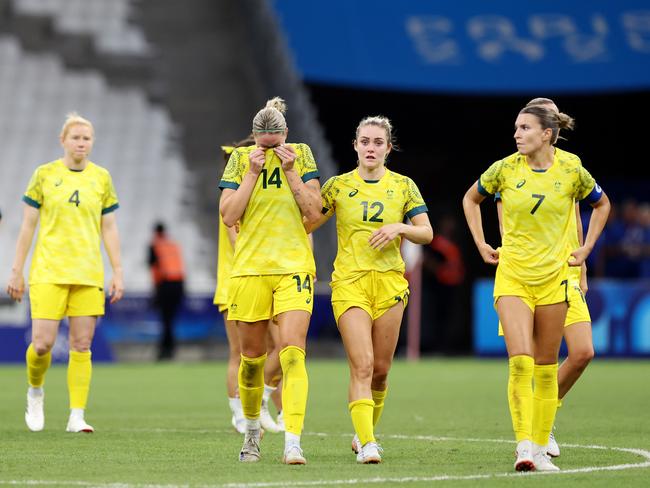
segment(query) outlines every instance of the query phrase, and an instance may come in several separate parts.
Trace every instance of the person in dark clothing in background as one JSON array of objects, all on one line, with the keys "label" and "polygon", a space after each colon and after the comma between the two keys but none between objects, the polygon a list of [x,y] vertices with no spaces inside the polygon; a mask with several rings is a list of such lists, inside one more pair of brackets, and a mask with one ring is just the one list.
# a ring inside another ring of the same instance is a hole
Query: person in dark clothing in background
[{"label": "person in dark clothing in background", "polygon": [[155,289],[154,306],[160,311],[162,330],[158,352],[158,360],[172,359],[175,351],[174,321],[184,297],[184,268],[182,254],[179,245],[167,237],[165,226],[161,221],[154,226],[154,236],[149,249],[149,264]]},{"label": "person in dark clothing in background", "polygon": [[422,331],[422,351],[427,352],[450,352],[457,347],[459,340],[457,336],[462,333],[462,286],[465,276],[465,266],[462,252],[456,240],[457,221],[451,214],[445,214],[440,218],[437,230],[430,245],[424,247],[423,266],[424,279],[423,288],[423,303],[426,304],[423,311],[423,324],[428,324]]}]

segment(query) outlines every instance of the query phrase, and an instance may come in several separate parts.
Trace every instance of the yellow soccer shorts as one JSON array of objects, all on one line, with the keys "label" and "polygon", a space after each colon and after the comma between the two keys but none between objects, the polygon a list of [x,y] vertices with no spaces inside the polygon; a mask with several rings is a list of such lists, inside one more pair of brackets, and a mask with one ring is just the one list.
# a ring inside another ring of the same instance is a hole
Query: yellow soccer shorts
[{"label": "yellow soccer shorts", "polygon": [[584,295],[580,289],[579,282],[570,280],[569,283],[568,295],[569,299],[569,307],[565,323],[565,328],[573,324],[582,322],[591,323],[591,319],[587,304]]},{"label": "yellow soccer shorts", "polygon": [[400,271],[391,271],[383,272],[375,271],[370,271],[351,282],[332,283],[332,305],[336,323],[344,312],[353,307],[357,307],[366,311],[373,321],[377,319],[396,304],[401,302],[406,308],[409,293],[408,282]]},{"label": "yellow soccer shorts", "polygon": [[564,302],[568,302],[569,285],[567,277],[566,268],[562,269],[553,277],[543,284],[537,285],[528,285],[504,273],[497,266],[493,296],[495,307],[498,300],[501,296],[519,296],[529,308],[534,312],[536,306],[547,305]]},{"label": "yellow soccer shorts", "polygon": [[[494,289],[494,303],[495,309],[498,299],[502,296],[517,296],[525,303],[533,313],[536,306],[547,305],[565,302],[569,303],[569,310],[574,305],[570,301],[570,296],[574,294],[570,291],[571,287],[564,268],[554,277],[546,283],[539,285],[527,285],[500,272],[497,266]],[[498,327],[498,335],[503,336],[503,330],[500,321]]]},{"label": "yellow soccer shorts", "polygon": [[103,288],[94,286],[41,283],[30,285],[29,292],[32,319],[39,319],[60,320],[64,317],[87,316],[103,316],[105,311],[105,296]]},{"label": "yellow soccer shorts", "polygon": [[228,319],[246,322],[254,322],[272,319],[284,312],[300,310],[312,313],[313,305],[313,275],[302,272],[293,274],[279,275],[264,275],[231,277],[229,282],[228,309]]}]

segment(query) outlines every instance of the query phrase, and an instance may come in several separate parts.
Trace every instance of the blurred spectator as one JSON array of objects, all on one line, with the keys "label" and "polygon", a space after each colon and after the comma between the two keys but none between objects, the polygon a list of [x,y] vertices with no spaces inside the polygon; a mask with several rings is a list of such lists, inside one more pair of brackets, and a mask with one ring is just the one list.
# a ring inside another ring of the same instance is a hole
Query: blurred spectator
[{"label": "blurred spectator", "polygon": [[600,275],[614,278],[631,279],[639,278],[640,276],[645,234],[644,228],[639,217],[639,208],[637,202],[633,200],[626,200],[623,204],[617,217],[613,218],[607,225],[603,244],[604,248],[599,257],[600,261],[597,265]]},{"label": "blurred spectator", "polygon": [[174,242],[167,237],[165,226],[161,221],[154,226],[154,235],[149,250],[149,264],[155,289],[154,305],[160,312],[162,328],[157,360],[172,359],[174,355],[176,343],[174,335],[174,321],[184,296],[184,268],[181,250],[178,244]]},{"label": "blurred spectator", "polygon": [[638,216],[639,222],[643,230],[643,238],[641,256],[640,270],[639,277],[645,279],[650,279],[650,203],[646,202],[639,206]]},{"label": "blurred spectator", "polygon": [[460,308],[462,304],[462,286],[465,276],[465,266],[462,253],[456,239],[457,221],[451,214],[444,215],[435,226],[434,237],[430,245],[424,247],[423,266],[423,314],[421,338],[421,347],[424,352],[441,351],[447,352],[454,349],[454,340],[455,332],[462,329],[460,322],[462,316]]}]

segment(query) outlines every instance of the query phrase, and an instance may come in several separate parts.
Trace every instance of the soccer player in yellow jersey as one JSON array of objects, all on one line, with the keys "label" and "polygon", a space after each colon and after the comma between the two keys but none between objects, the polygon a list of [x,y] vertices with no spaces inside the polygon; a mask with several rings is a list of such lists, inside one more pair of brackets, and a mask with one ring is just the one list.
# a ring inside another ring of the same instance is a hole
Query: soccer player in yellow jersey
[{"label": "soccer player in yellow jersey", "polygon": [[[427,213],[427,208],[415,183],[409,178],[389,170],[386,166],[386,159],[393,146],[391,123],[385,116],[364,118],[358,125],[354,145],[358,158],[358,166],[355,170],[329,179],[322,189],[323,215],[316,224],[305,226],[309,232],[320,226],[336,213],[338,248],[331,285],[333,310],[348,358],[350,371],[349,410],[355,431],[352,446],[357,455],[357,463],[381,463],[381,450],[374,436],[374,428],[382,413],[387,392],[387,378],[397,343],[402,317],[409,295],[408,284],[404,276],[405,266],[400,253],[401,238],[405,238],[417,244],[426,244],[432,241],[433,233]],[[407,217],[413,225],[404,223]]]},{"label": "soccer player in yellow jersey", "polygon": [[[585,262],[581,267],[569,267],[569,307],[565,321],[564,338],[567,345],[568,357],[559,367],[558,374],[558,409],[562,404],[562,400],[582,374],[594,356],[594,351],[591,326],[591,319],[585,298],[588,288]],[[576,219],[571,221],[568,229],[571,249],[575,249],[582,245],[583,235],[579,204],[576,204]],[[559,110],[553,100],[546,98],[536,98],[528,102],[527,106],[543,106],[559,113]],[[552,458],[560,456],[560,449],[551,430],[547,452]],[[502,208],[501,199],[497,198],[497,208],[501,232]]]},{"label": "soccer player in yellow jersey", "polygon": [[[503,328],[509,361],[508,401],[517,442],[515,469],[520,470],[558,471],[548,457],[546,451],[558,403],[558,355],[566,317],[569,291],[568,266],[581,266],[592,249],[606,222],[610,206],[608,199],[577,157],[553,146],[559,130],[573,127],[573,118],[537,105],[521,109],[515,123],[515,139],[518,152],[492,164],[468,190],[462,201],[468,225],[481,256],[486,263],[497,265],[494,292],[495,305]],[[486,197],[500,192],[503,206],[503,236],[501,249],[497,251],[485,242],[479,205]],[[584,245],[574,249],[570,245],[570,230],[575,217],[575,201],[584,199],[592,205],[593,212]]]},{"label": "soccer player in yellow jersey", "polygon": [[123,284],[118,231],[114,212],[118,207],[118,201],[109,172],[87,160],[94,143],[94,130],[91,122],[74,113],[69,115],[62,128],[60,139],[64,152],[63,158],[37,167],[22,198],[26,204],[7,290],[12,299],[21,301],[24,291],[23,267],[38,223],[39,229],[30,269],[29,288],[32,322],[32,340],[26,352],[27,372],[29,385],[25,418],[28,428],[34,432],[44,429],[44,378],[51,361],[51,350],[55,342],[60,321],[66,315],[69,319],[69,340],[70,348],[67,380],[70,398],[70,415],[66,430],[70,432],[93,432],[93,427],[86,423],[84,416],[91,379],[91,345],[98,316],[103,316],[105,299],[103,266],[100,249],[103,240],[113,271],[109,292],[112,304],[123,296]]},{"label": "soccer player in yellow jersey", "polygon": [[[232,418],[231,423],[236,430],[243,434],[246,430],[246,420],[243,414],[241,402],[238,391],[238,375],[241,353],[236,323],[228,318],[228,283],[230,278],[237,233],[235,226],[228,227],[223,223],[223,219],[219,216],[218,262],[217,273],[217,285],[214,298],[214,303],[222,314],[229,347],[229,355],[226,380],[226,387]],[[279,331],[276,324],[269,324],[268,333],[267,360],[265,364],[263,400],[260,415],[261,427],[266,431],[277,433],[283,429],[281,397],[278,387],[281,377],[281,369],[279,361]],[[239,142],[232,146],[221,146],[227,162],[235,147],[249,146],[254,144],[254,140],[252,136]],[[268,408],[268,402],[271,397],[278,410],[278,424],[272,419]]]},{"label": "soccer player in yellow jersey", "polygon": [[319,218],[322,205],[317,167],[309,147],[305,144],[287,144],[286,140],[288,131],[283,113],[287,109],[282,99],[274,98],[253,118],[254,146],[236,148],[231,155],[219,186],[223,189],[220,201],[220,212],[226,226],[239,225],[228,292],[228,318],[237,322],[241,351],[239,375],[239,391],[247,427],[239,459],[243,462],[255,462],[260,460],[260,411],[264,387],[264,366],[266,359],[266,335],[270,318],[279,324],[281,351],[279,355],[282,369],[282,399],[285,428],[285,445],[283,462],[287,464],[306,464],[300,444],[307,398],[308,380],[305,365],[306,337],[313,305],[313,283],[316,266],[302,218],[313,222]]}]

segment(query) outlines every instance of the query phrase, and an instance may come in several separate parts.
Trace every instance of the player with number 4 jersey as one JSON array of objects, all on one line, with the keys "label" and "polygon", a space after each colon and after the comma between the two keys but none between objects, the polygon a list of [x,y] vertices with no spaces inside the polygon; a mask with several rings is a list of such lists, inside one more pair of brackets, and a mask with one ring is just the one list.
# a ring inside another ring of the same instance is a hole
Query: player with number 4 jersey
[{"label": "player with number 4 jersey", "polygon": [[109,172],[89,161],[86,167],[81,171],[68,168],[61,158],[36,168],[23,197],[24,202],[39,210],[40,225],[29,278],[29,284],[50,283],[71,284],[104,287],[103,265],[100,248],[101,236],[101,218],[118,208],[118,200]]},{"label": "player with number 4 jersey", "polygon": [[66,430],[70,432],[93,432],[93,427],[87,424],[84,417],[90,385],[92,369],[90,349],[98,317],[103,315],[105,302],[103,265],[100,251],[102,240],[114,271],[110,286],[111,304],[121,299],[123,292],[122,270],[120,260],[119,237],[114,212],[119,205],[109,172],[87,160],[94,144],[94,129],[90,121],[73,112],[65,121],[60,137],[64,155],[61,159],[42,165],[34,173],[22,198],[26,205],[7,291],[12,299],[21,301],[24,291],[23,267],[38,223],[39,229],[30,269],[29,289],[32,323],[32,339],[26,354],[28,381],[29,385],[25,421],[31,431],[41,431],[44,426],[44,380],[51,361],[51,350],[56,340],[59,324],[63,317],[69,317],[69,346],[68,385],[70,400],[70,414]]}]

